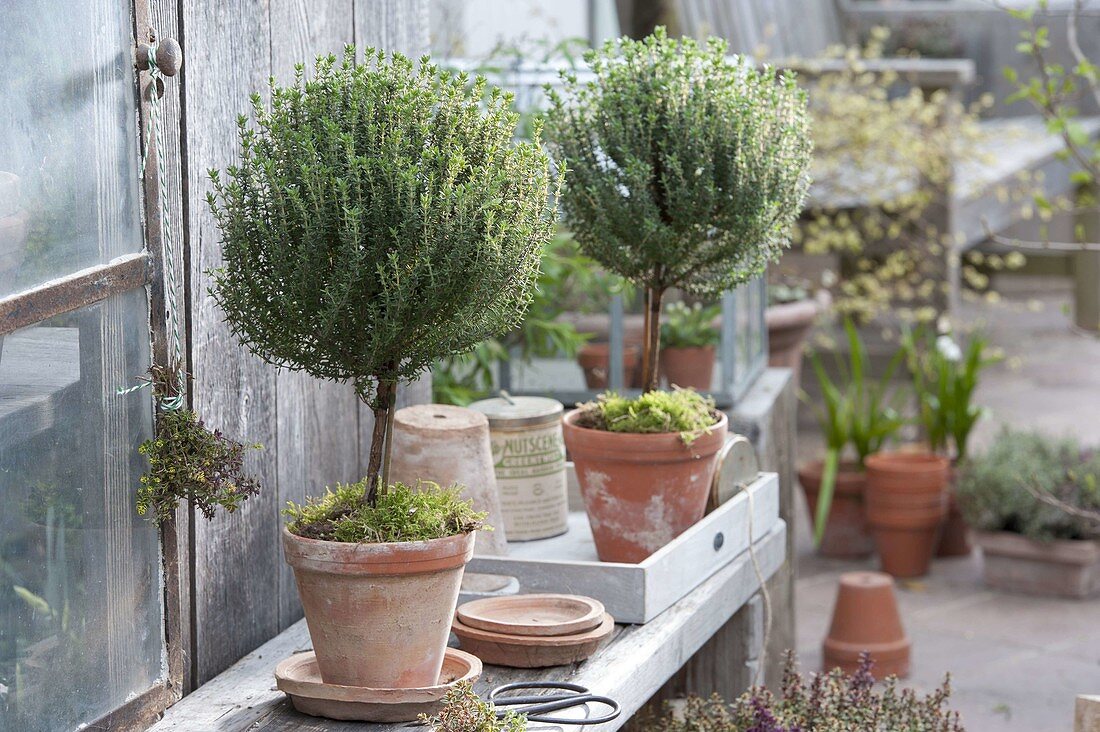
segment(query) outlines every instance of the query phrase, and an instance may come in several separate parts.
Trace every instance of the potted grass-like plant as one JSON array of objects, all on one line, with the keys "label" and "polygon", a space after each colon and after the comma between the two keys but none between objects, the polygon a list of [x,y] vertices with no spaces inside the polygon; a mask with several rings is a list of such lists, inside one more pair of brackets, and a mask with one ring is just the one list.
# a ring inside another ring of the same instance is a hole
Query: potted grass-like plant
[{"label": "potted grass-like plant", "polygon": [[538,141],[514,142],[518,118],[504,92],[485,93],[485,82],[443,72],[429,62],[368,50],[363,65],[349,46],[341,62],[331,56],[320,58],[310,79],[300,65],[291,86],[271,86],[269,107],[253,96],[255,126],[240,119],[241,161],[222,177],[215,171],[209,202],[223,235],[224,267],[214,273],[213,295],[240,341],[265,361],[327,379],[350,381],[375,416],[366,478],[289,509],[290,522],[281,535],[288,563],[293,567],[323,682],[359,687],[398,688],[434,686],[438,681],[463,569],[472,554],[474,533],[482,519],[452,488],[388,484],[390,438],[398,382],[414,379],[439,358],[463,352],[518,325],[537,277],[540,252],[552,233],[555,214],[549,162]]},{"label": "potted grass-like plant", "polygon": [[844,325],[848,343],[848,361],[837,352],[833,378],[816,352],[809,357],[821,392],[820,399],[805,399],[817,414],[826,443],[824,457],[799,467],[798,476],[814,520],[814,538],[820,554],[831,557],[852,558],[868,556],[874,547],[866,521],[864,495],[866,484],[865,461],[898,432],[905,423],[900,411],[900,404],[906,396],[904,390],[890,391],[890,382],[904,354],[899,350],[878,379],[871,378],[866,349],[853,322],[846,318]]},{"label": "potted grass-like plant", "polygon": [[[653,395],[659,385],[660,318],[664,296],[671,290],[710,299],[759,275],[787,244],[788,230],[801,208],[808,187],[811,150],[805,97],[792,76],[728,55],[722,40],[671,39],[662,27],[645,40],[617,39],[585,55],[595,80],[585,84],[563,71],[564,90],[550,92],[549,129],[553,152],[569,172],[563,195],[564,217],[585,253],[641,290],[645,301],[641,399],[623,406],[628,415],[652,414],[654,420],[607,420],[606,402],[597,401],[564,417],[565,444],[573,458],[600,557],[606,561],[641,561],[703,516],[715,457],[727,430],[727,417],[711,409],[698,429],[678,430],[680,416],[698,411],[700,398],[686,391]],[[611,428],[644,424],[645,434]]]}]

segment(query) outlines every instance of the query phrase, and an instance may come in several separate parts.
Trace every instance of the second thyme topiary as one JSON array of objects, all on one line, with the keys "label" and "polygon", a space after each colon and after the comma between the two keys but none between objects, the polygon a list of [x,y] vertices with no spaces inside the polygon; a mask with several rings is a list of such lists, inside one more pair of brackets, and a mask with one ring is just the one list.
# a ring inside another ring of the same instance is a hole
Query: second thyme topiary
[{"label": "second thyme topiary", "polygon": [[809,135],[805,93],[797,87],[793,75],[758,68],[752,60],[728,56],[725,42],[713,37],[705,43],[671,37],[661,28],[644,40],[617,39],[585,56],[595,80],[586,83],[564,70],[564,90],[551,92],[548,131],[554,152],[568,172],[562,198],[564,217],[586,254],[643,289],[646,301],[642,388],[652,391],[658,387],[659,324],[662,298],[672,287],[700,297],[712,297],[758,276],[788,243],[788,233],[807,195],[812,144]]}]

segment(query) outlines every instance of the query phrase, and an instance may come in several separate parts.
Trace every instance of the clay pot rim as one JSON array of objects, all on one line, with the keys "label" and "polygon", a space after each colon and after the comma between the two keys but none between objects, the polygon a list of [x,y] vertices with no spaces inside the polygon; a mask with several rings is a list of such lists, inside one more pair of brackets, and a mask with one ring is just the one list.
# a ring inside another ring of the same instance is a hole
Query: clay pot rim
[{"label": "clay pot rim", "polygon": [[476,531],[453,535],[436,539],[401,542],[353,543],[307,538],[292,533],[284,523],[282,530],[284,552],[287,563],[296,568],[340,574],[384,575],[406,575],[435,572],[464,566],[472,556]]},{"label": "clay pot rim", "polygon": [[[610,342],[587,342],[577,350],[578,359],[587,355],[589,356],[610,357]],[[625,358],[629,353],[639,357],[642,349],[640,345],[629,343],[623,343],[623,354]]]},{"label": "clay pot rim", "polygon": [[[606,436],[609,440],[622,442],[649,441],[653,447],[665,447],[670,438],[674,438],[677,443],[685,447],[691,447],[684,444],[680,437],[681,432],[643,433],[615,432],[580,426],[575,423],[581,409],[575,408],[566,412],[562,418],[563,426],[579,433]],[[728,416],[720,410],[714,410],[720,416],[717,421],[709,426],[710,431],[702,434],[692,442],[692,446],[709,439],[715,438],[728,424]]]},{"label": "clay pot rim", "polygon": [[684,346],[680,347],[676,346],[672,347],[661,346],[660,354],[671,352],[684,353],[714,353],[717,348],[713,345],[708,345],[704,346]]},{"label": "clay pot rim", "polygon": [[[866,485],[866,471],[860,467],[857,460],[842,460],[839,465],[835,485],[835,493],[850,495],[862,495]],[[799,467],[796,472],[804,492],[817,494],[820,488],[809,488],[802,479],[804,475],[820,484],[824,470],[824,459],[819,459],[808,462]]]},{"label": "clay pot rim", "polygon": [[866,457],[864,463],[868,471],[872,471],[913,474],[946,473],[950,467],[950,460],[944,456],[929,452],[880,451]]}]

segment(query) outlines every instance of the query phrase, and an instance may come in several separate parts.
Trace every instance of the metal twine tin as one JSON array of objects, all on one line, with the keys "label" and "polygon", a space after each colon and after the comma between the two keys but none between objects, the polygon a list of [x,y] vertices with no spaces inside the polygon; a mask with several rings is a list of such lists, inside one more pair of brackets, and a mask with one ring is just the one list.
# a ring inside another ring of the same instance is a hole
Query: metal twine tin
[{"label": "metal twine tin", "polygon": [[507,537],[511,541],[541,539],[566,533],[568,508],[565,466],[565,452],[561,426],[563,404],[551,398],[523,396],[504,396],[482,400],[468,406],[488,417],[494,466]]}]

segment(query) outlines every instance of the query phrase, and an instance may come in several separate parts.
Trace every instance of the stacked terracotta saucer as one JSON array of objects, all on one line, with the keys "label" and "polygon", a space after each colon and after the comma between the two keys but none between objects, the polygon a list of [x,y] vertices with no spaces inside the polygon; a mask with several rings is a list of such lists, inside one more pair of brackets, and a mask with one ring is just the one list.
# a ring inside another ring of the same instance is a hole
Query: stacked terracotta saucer
[{"label": "stacked terracotta saucer", "polygon": [[614,630],[614,621],[599,601],[584,596],[555,594],[527,594],[479,599],[459,606],[452,628],[462,648],[488,664],[520,668],[535,668],[571,664],[587,659]]},{"label": "stacked terracotta saucer", "polygon": [[461,682],[476,682],[482,671],[482,663],[476,656],[448,647],[437,686],[411,688],[371,688],[327,683],[322,680],[315,653],[311,651],[296,654],[280,662],[275,673],[278,688],[286,693],[295,709],[305,714],[333,719],[387,723],[415,721],[422,714],[433,715],[442,708],[445,694]]}]

